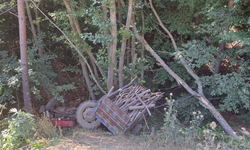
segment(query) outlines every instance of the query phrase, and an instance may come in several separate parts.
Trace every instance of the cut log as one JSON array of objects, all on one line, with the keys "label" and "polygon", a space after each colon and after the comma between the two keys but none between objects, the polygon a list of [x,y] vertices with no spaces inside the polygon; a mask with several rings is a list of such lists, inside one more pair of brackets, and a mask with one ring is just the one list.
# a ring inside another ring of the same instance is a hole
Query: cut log
[{"label": "cut log", "polygon": [[[131,106],[130,105],[129,110],[145,109],[144,108],[146,107],[144,106]],[[155,104],[150,104],[145,106],[148,108],[156,107],[155,106]]]}]

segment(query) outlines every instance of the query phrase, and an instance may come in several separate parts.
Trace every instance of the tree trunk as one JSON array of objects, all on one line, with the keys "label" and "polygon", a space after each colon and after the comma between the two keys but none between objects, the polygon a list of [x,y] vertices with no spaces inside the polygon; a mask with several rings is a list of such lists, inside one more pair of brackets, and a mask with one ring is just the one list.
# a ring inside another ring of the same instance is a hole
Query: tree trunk
[{"label": "tree trunk", "polygon": [[136,38],[132,37],[131,44],[131,58],[132,60],[131,61],[134,59],[136,47],[135,46],[135,39]]},{"label": "tree trunk", "polygon": [[[45,49],[44,51],[43,47],[40,46],[38,50],[39,54],[39,57],[42,58],[45,52]],[[37,32],[38,36],[41,36],[41,31],[40,22],[39,22],[35,25],[37,25]],[[34,8],[36,18],[39,18],[39,16],[37,8]]]},{"label": "tree trunk", "polygon": [[[222,61],[220,57],[221,57],[219,53],[216,57],[216,61],[214,75],[219,73],[220,71]],[[220,43],[219,46],[219,51],[221,51],[225,50],[225,47],[226,43]],[[233,0],[229,0],[228,7],[230,9],[234,7],[234,3]],[[225,28],[224,26],[223,32],[228,30],[228,26],[226,26]],[[228,17],[230,17],[229,15]]]},{"label": "tree trunk", "polygon": [[110,48],[110,52],[109,57],[111,65],[110,63],[108,69],[108,74],[107,87],[108,89],[112,89],[111,88],[114,84],[114,75],[116,54],[117,40],[117,33],[116,16],[116,6],[115,1],[111,1],[110,13],[111,29],[111,35],[113,39],[114,37],[114,41],[112,42],[111,43]]},{"label": "tree trunk", "polygon": [[27,12],[28,18],[31,26],[31,30],[35,41],[36,40],[37,40],[36,30],[34,25],[31,13],[28,2],[26,1],[25,1]]},{"label": "tree trunk", "polygon": [[[28,2],[29,1],[25,1],[27,12],[29,20],[31,26],[31,30],[34,38],[35,44],[39,46],[38,51],[40,59],[42,56],[43,58],[43,50],[41,46],[38,45],[41,43],[37,43],[37,36],[35,27],[33,21],[31,13]],[[39,22],[37,26],[39,36],[41,33],[40,26]],[[39,17],[38,14],[37,9],[35,9],[35,14],[37,18]]]},{"label": "tree trunk", "polygon": [[[72,20],[72,23],[70,23],[72,27],[73,32],[74,31],[77,31],[79,37],[81,37],[81,33],[82,33],[77,19],[73,18],[69,16],[69,21],[71,22]],[[97,61],[94,56],[90,49],[88,48],[86,48],[86,50],[92,62],[96,63],[95,64],[98,68],[102,76],[102,78],[105,78],[102,68],[98,65]],[[67,10],[69,14],[72,12],[72,9],[68,1],[67,0],[63,0]]]},{"label": "tree trunk", "polygon": [[[219,73],[220,71],[222,61],[220,57],[220,55],[219,53],[216,57],[216,61],[214,75]],[[225,50],[225,43],[220,43],[219,45],[219,49],[220,51]]]},{"label": "tree trunk", "polygon": [[126,48],[127,38],[127,34],[129,33],[129,29],[131,22],[132,13],[133,7],[133,0],[129,0],[129,4],[128,9],[127,19],[125,29],[126,33],[123,37],[122,40],[121,51],[121,55],[119,61],[119,86],[120,88],[123,87],[123,72],[124,60]]},{"label": "tree trunk", "polygon": [[[92,99],[92,100],[96,100],[96,98],[92,89],[91,85],[91,81],[89,77],[88,72],[86,65],[80,57],[80,54],[79,57],[79,61],[81,65],[83,74],[84,77],[87,85],[88,90]],[[69,16],[69,21],[71,18],[72,24],[71,22],[71,27],[74,33],[76,30],[80,38],[81,32],[77,19],[76,21],[76,19]],[[68,1],[67,0],[63,0],[67,10],[69,14],[73,11],[72,10],[70,6]]]},{"label": "tree trunk", "polygon": [[[103,4],[102,8],[103,14],[103,20],[106,25],[107,21],[107,5],[105,1],[106,0],[102,1],[102,6]],[[107,28],[105,26],[104,29],[104,34],[106,38],[109,38],[109,33]],[[107,51],[109,57],[110,54],[110,44],[108,41],[107,46]]]},{"label": "tree trunk", "polygon": [[136,35],[138,40],[145,46],[146,50],[148,50],[163,67],[176,81],[180,84],[192,95],[198,99],[205,108],[209,109],[209,110],[217,120],[222,126],[225,130],[231,137],[236,138],[237,136],[233,134],[234,131],[219,112],[218,112],[202,93],[198,93],[192,90],[193,89],[189,87],[183,79],[182,79],[169,68],[165,63],[154,51],[148,44],[145,40],[145,39],[138,35],[137,30],[135,27],[135,25],[133,25],[134,27],[134,32]]},{"label": "tree trunk", "polygon": [[117,0],[118,8],[119,9],[118,16],[119,27],[122,28],[123,27],[122,20],[122,15],[121,11],[122,9],[120,0]]},{"label": "tree trunk", "polygon": [[96,84],[99,88],[104,94],[107,94],[102,88],[96,79],[92,71],[90,66],[87,61],[87,60],[83,55],[78,47],[76,47],[64,32],[53,22],[50,18],[46,16],[47,15],[43,13],[33,1],[31,1],[35,7],[39,10],[42,15],[45,16],[46,19],[50,21],[49,22],[55,26],[63,35],[69,43],[71,47],[72,46],[75,49],[81,58],[83,59],[89,70],[91,75],[92,75],[93,79],[94,80]]},{"label": "tree trunk", "polygon": [[90,79],[88,75],[88,71],[86,65],[80,57],[79,60],[82,68],[83,74],[87,85],[88,91],[89,89],[90,96],[92,99],[93,100],[97,100],[91,87],[91,84]]},{"label": "tree trunk", "polygon": [[[191,70],[182,57],[180,57],[181,62],[184,66],[190,75],[195,79],[197,84],[198,84],[198,93],[193,90],[188,86],[186,82],[182,79],[168,67],[164,61],[160,58],[148,44],[145,40],[144,38],[139,35],[133,20],[132,19],[133,30],[134,28],[134,33],[139,41],[144,45],[146,49],[150,52],[169,74],[180,84],[192,95],[198,99],[204,107],[208,109],[222,126],[225,130],[231,137],[236,138],[237,136],[233,134],[234,131],[226,121],[221,115],[213,106],[205,96],[204,96],[201,82],[198,76]],[[151,8],[155,15],[160,25],[168,35],[170,38],[177,53],[180,54],[180,53],[177,47],[174,39],[172,35],[166,27],[164,26],[155,10],[152,3],[152,0],[149,0]]]},{"label": "tree trunk", "polygon": [[20,46],[21,61],[22,73],[22,80],[23,94],[25,110],[26,112],[31,113],[33,112],[31,100],[31,95],[29,83],[28,65],[27,54],[27,37],[26,28],[25,13],[25,9],[24,0],[19,0],[17,1],[18,5],[18,12],[19,28]]},{"label": "tree trunk", "polygon": [[95,64],[91,59],[90,61],[92,65],[95,76],[98,76],[97,68]]},{"label": "tree trunk", "polygon": [[125,65],[129,66],[130,60],[130,54],[131,52],[130,47],[131,43],[131,39],[130,37],[127,41],[126,51],[127,49],[126,56],[127,56],[126,59],[127,64]]},{"label": "tree trunk", "polygon": [[[143,10],[141,11],[142,19],[142,36],[144,39],[144,32],[145,24],[144,19],[145,21],[144,16]],[[145,49],[143,44],[141,44],[142,49],[141,52],[141,57],[143,61],[144,58],[144,51]],[[144,79],[144,68],[142,68],[141,73],[141,79]]]}]

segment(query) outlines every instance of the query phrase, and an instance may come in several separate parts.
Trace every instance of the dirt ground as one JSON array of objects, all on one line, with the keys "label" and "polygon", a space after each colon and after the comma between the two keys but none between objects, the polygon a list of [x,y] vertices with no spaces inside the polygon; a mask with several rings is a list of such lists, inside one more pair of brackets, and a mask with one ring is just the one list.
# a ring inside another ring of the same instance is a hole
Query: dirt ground
[{"label": "dirt ground", "polygon": [[160,145],[159,140],[158,142],[159,139],[154,136],[150,136],[149,134],[145,132],[141,132],[139,135],[135,135],[128,133],[121,135],[114,135],[103,127],[96,129],[98,130],[90,131],[86,131],[79,127],[75,127],[66,129],[68,128],[63,129],[64,138],[62,138],[60,142],[53,142],[50,147],[43,149],[46,150],[153,150],[151,149],[160,150],[166,150],[166,148]]}]

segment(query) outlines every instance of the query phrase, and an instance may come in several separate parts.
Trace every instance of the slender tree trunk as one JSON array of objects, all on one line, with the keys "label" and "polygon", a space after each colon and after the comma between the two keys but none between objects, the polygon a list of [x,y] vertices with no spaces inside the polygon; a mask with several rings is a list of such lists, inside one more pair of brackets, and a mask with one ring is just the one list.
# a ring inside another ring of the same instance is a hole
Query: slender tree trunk
[{"label": "slender tree trunk", "polygon": [[98,76],[97,68],[95,64],[92,60],[90,60],[92,65],[95,76]]},{"label": "slender tree trunk", "polygon": [[[144,39],[144,32],[145,24],[144,19],[145,21],[144,16],[143,10],[141,11],[142,19],[142,36]],[[142,48],[141,53],[141,57],[144,61],[144,51],[145,49],[143,44],[141,44]],[[141,79],[144,79],[144,68],[142,68],[141,73]]]},{"label": "slender tree trunk", "polygon": [[25,9],[24,0],[19,0],[17,1],[18,5],[18,10],[19,28],[20,46],[21,61],[22,73],[22,82],[23,92],[24,104],[26,112],[31,113],[33,112],[31,100],[31,95],[29,83],[28,65],[27,54],[27,39],[25,15]]},{"label": "slender tree trunk", "polygon": [[27,12],[28,18],[31,26],[31,30],[35,41],[36,40],[37,40],[36,30],[34,25],[31,13],[28,2],[26,1],[25,1]]},{"label": "slender tree trunk", "polygon": [[31,1],[33,4],[40,12],[44,17],[60,31],[69,43],[71,47],[72,46],[75,49],[81,58],[83,59],[89,70],[91,75],[92,75],[93,79],[94,80],[96,84],[99,88],[104,94],[107,94],[102,88],[96,79],[92,71],[90,66],[87,61],[87,60],[83,55],[78,47],[76,47],[68,37],[55,23],[48,17],[47,16],[47,15],[43,13],[33,1]]},{"label": "slender tree trunk", "polygon": [[[96,98],[93,91],[91,87],[91,81],[89,77],[88,72],[86,65],[80,57],[79,55],[79,60],[82,67],[83,74],[87,85],[88,90],[92,99],[92,100],[96,100]],[[76,30],[80,38],[81,32],[78,22],[74,17],[73,19],[70,15],[69,18],[71,18],[72,23],[71,26],[72,24],[72,29],[75,33]],[[69,14],[73,11],[72,10],[70,6],[68,1],[67,0],[63,0],[67,10]]]},{"label": "slender tree trunk", "polygon": [[136,38],[132,37],[131,44],[131,58],[132,60],[131,61],[134,59],[136,47],[135,44],[135,39]]},{"label": "slender tree trunk", "polygon": [[82,59],[80,57],[79,60],[82,68],[83,74],[87,85],[88,91],[89,89],[90,96],[92,99],[93,100],[97,100],[91,87],[91,84],[90,79],[88,75],[88,71],[86,65]]},{"label": "slender tree trunk", "polygon": [[120,0],[117,0],[118,8],[119,10],[118,15],[119,27],[122,28],[123,27],[122,20],[122,15],[121,11],[122,9]]},{"label": "slender tree trunk", "polygon": [[[37,43],[37,36],[35,27],[33,21],[31,13],[29,6],[28,1],[25,1],[27,12],[29,20],[31,26],[31,30],[34,38],[34,40],[39,47],[38,50],[39,56],[40,58],[43,57],[43,50],[41,46],[38,45],[41,43]],[[37,28],[38,30],[38,34],[40,35],[41,33],[40,26],[39,22]],[[39,17],[38,14],[37,9],[35,9],[35,14],[37,18]]]},{"label": "slender tree trunk", "polygon": [[111,35],[114,39],[115,40],[111,43],[110,50],[109,58],[111,63],[108,68],[108,73],[107,88],[110,89],[111,89],[111,88],[114,84],[114,74],[116,58],[116,54],[117,40],[117,33],[116,16],[116,6],[115,1],[111,1],[110,14],[111,28]]},{"label": "slender tree trunk", "polygon": [[[103,4],[102,8],[103,14],[103,20],[106,25],[107,21],[107,5],[105,1],[106,0],[102,1],[102,6]],[[106,38],[109,38],[109,33],[107,28],[105,26],[104,29],[104,34]],[[107,46],[107,51],[109,57],[110,54],[110,44],[108,41]]]},{"label": "slender tree trunk", "polygon": [[129,66],[130,60],[131,49],[130,51],[131,43],[131,38],[129,38],[127,43],[128,43],[126,48],[127,50],[126,57],[127,55],[126,61],[127,59],[127,66]]},{"label": "slender tree trunk", "polygon": [[133,7],[133,0],[129,0],[129,4],[128,9],[127,19],[125,29],[126,33],[123,37],[122,40],[121,51],[121,55],[119,61],[119,86],[120,88],[123,87],[123,73],[124,59],[126,48],[127,39],[127,35],[129,32],[129,28],[131,24],[131,20]]},{"label": "slender tree trunk", "polygon": [[[148,44],[145,40],[145,39],[140,36],[139,36],[138,32],[134,23],[133,22],[133,26],[134,32],[136,35],[138,39],[145,47],[156,59],[172,77],[180,84],[191,94],[198,99],[204,107],[208,109],[222,126],[225,130],[231,137],[236,138],[237,136],[233,134],[234,131],[219,112],[218,112],[204,95],[203,92],[203,90],[201,82],[199,78],[189,67],[186,63],[184,59],[181,56],[180,58],[181,62],[184,66],[190,75],[195,79],[197,84],[198,84],[198,93],[193,90],[189,87],[183,79],[182,79],[169,68],[165,63],[154,51]],[[149,0],[151,8],[155,15],[160,25],[168,35],[170,38],[173,44],[174,48],[179,55],[180,53],[174,39],[172,35],[169,31],[163,24],[153,6],[152,1],[153,0]]]},{"label": "slender tree trunk", "polygon": [[[221,58],[221,57],[219,53],[216,57],[216,61],[214,75],[219,73],[220,71],[222,61]],[[225,50],[225,47],[226,43],[220,43],[219,46],[219,50],[221,51]],[[229,0],[228,7],[230,9],[234,7],[234,3],[233,0]],[[228,26],[226,26],[225,28],[224,26],[223,32],[228,30]],[[228,17],[230,17],[229,15]]]},{"label": "slender tree trunk", "polygon": [[[222,61],[220,57],[221,57],[219,53],[216,57],[216,61],[214,75],[219,73],[220,71]],[[220,43],[219,46],[219,50],[221,51],[225,50],[225,43]]]},{"label": "slender tree trunk", "polygon": [[[86,50],[92,62],[96,63],[95,64],[98,68],[103,78],[105,78],[105,76],[102,69],[98,64],[96,59],[95,58],[93,54],[89,48],[86,48]],[[81,37],[81,33],[82,33],[77,19],[70,17],[68,18],[71,18],[72,23],[69,24],[73,25],[72,28],[73,31],[77,31],[79,37]],[[63,0],[67,10],[69,13],[69,15],[72,11],[72,9],[68,1],[67,0]]]},{"label": "slender tree trunk", "polygon": [[[192,90],[183,79],[182,79],[169,68],[166,64],[154,51],[145,40],[145,39],[138,35],[138,32],[134,24],[133,23],[134,32],[136,35],[138,40],[145,46],[146,50],[148,50],[163,67],[176,81],[180,84],[192,95],[198,99],[205,108],[209,109],[209,110],[230,136],[236,138],[237,136],[233,134],[234,131],[219,112],[217,111],[209,101],[203,94],[204,93],[198,93]],[[197,81],[199,82],[201,81]],[[201,83],[197,83],[199,84]]]},{"label": "slender tree trunk", "polygon": [[[42,58],[44,54],[45,50],[44,51],[43,47],[40,46],[38,50],[39,54],[39,57]],[[37,32],[38,36],[41,36],[41,31],[40,22],[39,22],[36,24],[37,28]],[[37,8],[34,8],[36,18],[39,18],[39,14]]]}]

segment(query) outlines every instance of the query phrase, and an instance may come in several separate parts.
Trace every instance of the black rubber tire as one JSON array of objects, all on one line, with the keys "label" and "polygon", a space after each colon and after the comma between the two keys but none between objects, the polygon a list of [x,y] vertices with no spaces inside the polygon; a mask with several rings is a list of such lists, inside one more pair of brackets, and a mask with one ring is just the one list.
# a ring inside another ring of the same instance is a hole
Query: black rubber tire
[{"label": "black rubber tire", "polygon": [[55,106],[58,101],[58,100],[53,97],[51,100],[50,98],[50,100],[47,104],[45,108],[46,110],[50,110],[51,109]]},{"label": "black rubber tire", "polygon": [[[95,129],[100,126],[101,123],[100,122],[95,116],[94,114],[93,116],[94,112],[95,107],[96,109],[97,103],[97,102],[92,100],[88,100],[80,104],[78,108],[77,107],[76,117],[78,124],[83,127],[87,129]],[[88,115],[88,117],[84,117],[87,115]]]}]

